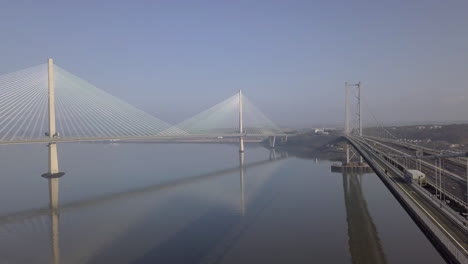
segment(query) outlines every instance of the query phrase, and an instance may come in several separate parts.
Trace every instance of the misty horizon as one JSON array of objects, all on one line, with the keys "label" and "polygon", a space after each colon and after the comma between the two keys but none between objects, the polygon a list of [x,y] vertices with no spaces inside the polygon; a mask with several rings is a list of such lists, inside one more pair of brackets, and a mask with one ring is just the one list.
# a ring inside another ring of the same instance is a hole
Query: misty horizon
[{"label": "misty horizon", "polygon": [[110,5],[99,3],[90,8],[84,3],[46,5],[34,2],[27,5],[11,2],[2,7],[0,19],[4,35],[10,37],[0,44],[2,59],[0,73],[4,74],[45,62],[46,58],[51,57],[61,66],[109,93],[162,120],[174,124],[191,117],[236,93],[240,89],[276,124],[287,127],[310,127],[319,124],[342,125],[344,121],[344,81],[362,81],[363,101],[367,106],[363,109],[364,126],[373,126],[369,109],[382,124],[457,122],[465,120],[468,109],[468,75],[467,55],[468,37],[465,31],[468,19],[464,12],[468,7],[467,2],[451,3],[428,1],[423,4],[394,2],[379,4],[367,1],[339,4],[335,3],[302,1],[287,3],[264,1],[230,3],[210,1],[180,5],[172,1],[159,1],[148,5],[116,3]]}]

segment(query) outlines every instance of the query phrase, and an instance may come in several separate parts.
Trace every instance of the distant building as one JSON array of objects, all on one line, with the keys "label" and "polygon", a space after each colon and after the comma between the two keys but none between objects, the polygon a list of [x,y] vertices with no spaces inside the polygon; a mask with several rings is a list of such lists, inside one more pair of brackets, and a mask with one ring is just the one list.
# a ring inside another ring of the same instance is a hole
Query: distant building
[{"label": "distant building", "polygon": [[324,130],[326,129],[320,128],[316,129],[314,129],[314,133],[318,135],[327,135],[330,133]]}]

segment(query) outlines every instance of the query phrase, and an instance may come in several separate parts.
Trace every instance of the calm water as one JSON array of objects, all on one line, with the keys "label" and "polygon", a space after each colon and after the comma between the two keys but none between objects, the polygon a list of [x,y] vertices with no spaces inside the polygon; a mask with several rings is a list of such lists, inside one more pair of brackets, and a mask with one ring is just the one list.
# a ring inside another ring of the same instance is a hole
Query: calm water
[{"label": "calm water", "polygon": [[[276,153],[276,161],[269,150],[259,147],[247,147],[244,157],[240,157],[236,146],[209,144],[102,144],[83,143],[59,145],[59,167],[67,174],[57,181],[50,181],[39,176],[47,170],[47,149],[44,145],[0,146],[0,263],[427,263],[443,263],[442,259],[385,187],[374,174],[358,175],[343,175],[330,172],[330,162],[295,158]],[[49,209],[49,188],[59,187],[59,209]]]}]

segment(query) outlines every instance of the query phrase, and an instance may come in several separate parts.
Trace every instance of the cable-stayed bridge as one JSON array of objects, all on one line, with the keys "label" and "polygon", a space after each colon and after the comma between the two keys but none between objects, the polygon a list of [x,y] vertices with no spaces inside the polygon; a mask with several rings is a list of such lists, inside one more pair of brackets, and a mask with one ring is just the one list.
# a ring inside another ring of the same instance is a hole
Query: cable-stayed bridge
[{"label": "cable-stayed bridge", "polygon": [[[269,137],[272,148],[277,136],[289,136],[263,114],[241,91],[210,108],[176,125],[169,124],[132,106],[57,66],[49,59],[48,63],[0,76],[0,144],[14,144],[47,143],[49,150],[49,170],[43,176],[49,179],[50,192],[56,195],[50,195],[52,222],[58,222],[58,215],[54,211],[58,206],[58,178],[64,174],[59,171],[57,152],[57,143],[68,142],[130,140],[162,140],[216,138],[234,138],[239,140],[239,149],[242,161],[244,149],[244,137]],[[361,111],[361,84],[346,84],[346,112],[344,136],[351,147],[347,146],[347,163],[351,163],[350,151],[354,149],[361,165],[365,159],[422,230],[447,260],[457,263],[468,263],[468,187],[466,179],[468,172],[459,171],[468,168],[459,162],[453,164],[452,168],[443,167],[441,162],[452,163],[451,157],[467,156],[467,153],[455,153],[443,154],[434,150],[423,149],[399,142],[397,138],[378,138],[364,135],[363,131]],[[407,181],[405,174],[414,168],[426,174],[425,181]],[[384,134],[391,135],[389,131],[382,127],[376,118],[372,115]],[[349,100],[355,100],[355,105],[350,104]],[[241,187],[243,172],[241,164]],[[57,230],[53,230],[52,234],[58,234]]]},{"label": "cable-stayed bridge", "polygon": [[[243,215],[245,211],[244,184],[244,175],[246,168],[257,166],[276,161],[275,150],[271,149],[270,160],[244,165],[244,138],[255,137],[256,139],[269,137],[272,148],[277,136],[288,137],[285,133],[259,110],[241,91],[216,105],[176,125],[169,124],[111,95],[69,72],[57,66],[49,59],[47,63],[0,76],[0,144],[19,144],[44,143],[48,145],[48,172],[41,175],[49,181],[49,208],[43,208],[0,218],[0,236],[10,235],[15,227],[31,224],[42,228],[50,224],[52,256],[52,263],[60,263],[59,230],[59,178],[65,174],[59,170],[57,143],[68,142],[141,140],[158,141],[191,140],[215,138],[239,139],[239,167],[222,170],[186,179],[174,180],[170,182],[110,195],[64,205],[62,217],[67,218],[68,209],[79,208],[110,200],[176,187],[230,173],[239,171],[240,183],[240,208]],[[49,221],[43,216],[49,213]],[[92,249],[85,253],[93,255]],[[15,236],[19,233],[13,231]],[[87,261],[76,261],[80,263]]]},{"label": "cable-stayed bridge", "polygon": [[111,95],[56,65],[49,59],[48,63],[0,76],[0,138],[0,144],[47,143],[112,140],[130,140],[221,137],[238,137],[241,144],[243,137],[250,137],[287,136],[284,132],[261,112],[247,97],[240,92],[218,104],[176,125],[169,124]]},{"label": "cable-stayed bridge", "polygon": [[65,173],[59,172],[57,148],[57,143],[68,142],[139,140],[165,140],[172,141],[176,139],[239,138],[239,152],[244,153],[244,137],[270,137],[270,143],[273,148],[277,136],[288,136],[245,97],[241,91],[220,103],[176,125],[171,125],[113,96],[54,64],[52,58],[46,63],[0,76],[0,144],[48,143],[49,152],[49,171],[42,176],[49,178],[57,178]]}]

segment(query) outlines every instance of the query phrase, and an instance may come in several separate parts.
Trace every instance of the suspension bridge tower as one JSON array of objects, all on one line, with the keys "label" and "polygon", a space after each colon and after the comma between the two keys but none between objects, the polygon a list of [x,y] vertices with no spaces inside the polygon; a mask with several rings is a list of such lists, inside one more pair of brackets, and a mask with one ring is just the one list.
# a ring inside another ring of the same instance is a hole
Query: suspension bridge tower
[{"label": "suspension bridge tower", "polygon": [[[362,137],[362,120],[361,87],[361,82],[355,83],[351,83],[345,82],[345,118],[344,135],[347,137],[355,136]],[[337,171],[346,170],[362,170],[367,171],[369,168],[367,164],[363,163],[363,159],[361,155],[360,155],[351,148],[347,142],[346,145],[346,159],[343,165],[335,165],[331,167]],[[352,162],[353,158],[357,158],[359,161]]]},{"label": "suspension bridge tower", "polygon": [[[345,82],[345,128],[344,133],[347,137],[353,134],[357,134],[362,137],[362,114],[361,99],[361,82],[353,84]],[[357,102],[357,109],[354,113],[350,112],[350,99],[352,99],[349,94],[353,94]],[[354,87],[356,92],[357,90],[357,94],[352,92]],[[358,121],[356,122],[350,123],[350,121]],[[352,117],[356,117],[355,119]],[[352,114],[352,116],[349,115]]]}]

